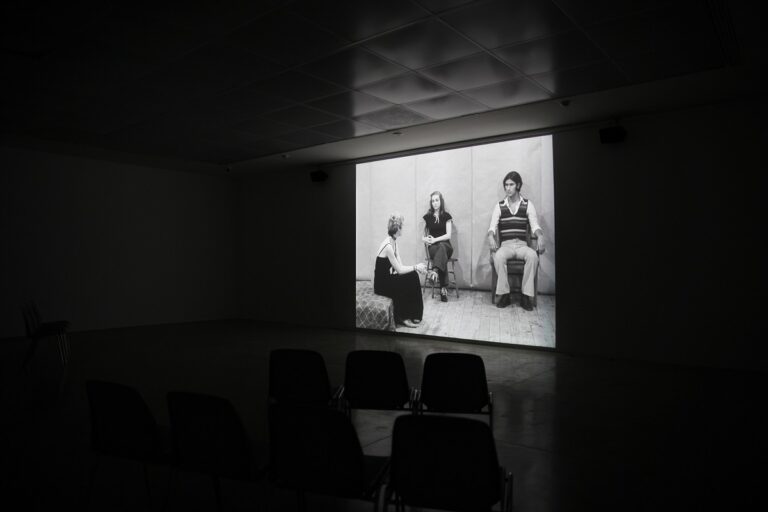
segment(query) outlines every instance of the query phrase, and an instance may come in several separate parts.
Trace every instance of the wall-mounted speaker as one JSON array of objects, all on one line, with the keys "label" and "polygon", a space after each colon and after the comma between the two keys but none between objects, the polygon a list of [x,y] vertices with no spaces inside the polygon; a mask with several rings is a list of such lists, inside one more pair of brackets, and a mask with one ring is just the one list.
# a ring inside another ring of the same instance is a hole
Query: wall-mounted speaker
[{"label": "wall-mounted speaker", "polygon": [[310,173],[310,177],[312,182],[323,182],[327,180],[328,176],[328,174],[322,170],[316,170],[311,172]]},{"label": "wall-mounted speaker", "polygon": [[603,144],[612,144],[619,143],[623,142],[626,138],[627,132],[625,128],[621,126],[613,126],[609,127],[599,129],[600,142]]}]

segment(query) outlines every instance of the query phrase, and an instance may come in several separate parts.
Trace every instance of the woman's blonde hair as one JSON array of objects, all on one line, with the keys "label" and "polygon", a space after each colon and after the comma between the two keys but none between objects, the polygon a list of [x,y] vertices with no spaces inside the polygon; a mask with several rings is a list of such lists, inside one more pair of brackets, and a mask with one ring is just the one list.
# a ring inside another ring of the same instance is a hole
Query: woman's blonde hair
[{"label": "woman's blonde hair", "polygon": [[388,223],[388,232],[389,236],[395,235],[400,228],[401,230],[404,220],[404,216],[398,212],[394,212],[389,216]]}]

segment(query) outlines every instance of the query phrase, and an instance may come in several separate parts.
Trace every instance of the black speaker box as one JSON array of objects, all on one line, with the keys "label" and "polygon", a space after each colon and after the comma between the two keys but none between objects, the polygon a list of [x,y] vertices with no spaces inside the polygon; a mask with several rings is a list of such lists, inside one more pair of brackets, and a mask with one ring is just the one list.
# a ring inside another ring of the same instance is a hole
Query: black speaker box
[{"label": "black speaker box", "polygon": [[626,138],[627,133],[625,128],[621,126],[611,126],[599,130],[600,140],[602,144],[612,144],[619,143],[623,142]]},{"label": "black speaker box", "polygon": [[327,173],[321,170],[316,170],[311,172],[310,173],[310,177],[313,182],[322,182],[326,181],[328,177]]}]

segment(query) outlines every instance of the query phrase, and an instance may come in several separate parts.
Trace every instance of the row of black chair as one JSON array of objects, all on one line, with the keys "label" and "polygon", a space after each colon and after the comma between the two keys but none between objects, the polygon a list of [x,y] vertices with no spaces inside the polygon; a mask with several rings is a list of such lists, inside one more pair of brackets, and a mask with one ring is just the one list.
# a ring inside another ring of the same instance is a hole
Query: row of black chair
[{"label": "row of black chair", "polygon": [[420,389],[414,388],[409,385],[402,356],[395,352],[368,350],[351,351],[346,358],[344,384],[332,392],[325,363],[320,353],[311,350],[293,349],[276,349],[270,353],[270,378],[269,395],[271,403],[302,405],[321,405],[334,404],[348,412],[354,409],[407,410],[421,414],[425,412],[488,414],[491,427],[493,423],[493,395],[488,389],[484,364],[482,358],[473,354],[457,353],[431,353],[425,358]]},{"label": "row of black chair", "polygon": [[[121,384],[93,380],[85,383],[91,416],[91,447],[96,454],[138,461],[143,465],[147,498],[152,499],[147,470],[147,464],[162,464],[171,466],[167,499],[171,498],[179,469],[208,474],[212,480],[217,506],[221,508],[220,478],[247,481],[257,481],[264,475],[264,469],[258,467],[253,455],[249,438],[237,412],[231,403],[224,398],[196,393],[176,391],[166,394],[171,429],[158,424],[143,398],[135,388]],[[87,489],[86,504],[90,499],[99,460],[96,456],[92,463]]]},{"label": "row of black chair", "polygon": [[[349,354],[344,385],[332,392],[323,357],[315,351],[283,349],[273,351],[270,357],[269,414],[269,466],[257,466],[252,455],[249,438],[233,405],[224,398],[178,391],[167,393],[170,428],[159,426],[138,391],[122,384],[88,380],[86,388],[91,411],[91,443],[95,453],[142,462],[148,498],[152,499],[146,465],[152,462],[171,466],[167,497],[172,497],[178,470],[191,470],[211,476],[218,507],[222,504],[219,478],[255,481],[268,474],[273,485],[297,491],[300,509],[306,505],[306,492],[372,501],[376,509],[381,501],[399,508],[408,505],[457,510],[485,510],[498,501],[504,511],[511,505],[512,477],[498,463],[491,428],[483,422],[456,417],[424,415],[423,411],[475,412],[487,406],[489,416],[492,410],[481,358],[464,354],[432,354],[427,358],[422,385],[428,400],[420,400],[419,392],[408,386],[401,355],[392,352],[354,351]],[[352,408],[391,409],[413,412],[395,419],[391,458],[365,456],[349,414]],[[430,375],[461,381],[482,368],[482,387],[487,401],[464,401],[464,389],[453,382],[444,384],[460,399],[441,401],[439,379],[432,381]],[[99,457],[94,460],[87,490],[90,497]],[[457,361],[474,361],[473,368]]]}]

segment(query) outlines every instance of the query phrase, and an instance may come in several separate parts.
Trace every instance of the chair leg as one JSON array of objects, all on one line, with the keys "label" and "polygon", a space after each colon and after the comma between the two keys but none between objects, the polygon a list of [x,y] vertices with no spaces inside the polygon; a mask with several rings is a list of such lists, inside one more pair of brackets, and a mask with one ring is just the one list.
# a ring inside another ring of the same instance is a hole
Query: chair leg
[{"label": "chair leg", "polygon": [[63,340],[65,352],[65,355],[67,363],[68,364],[71,359],[71,349],[68,334],[66,331],[63,334]]},{"label": "chair leg", "polygon": [[66,358],[64,346],[61,333],[56,335],[57,348],[60,359],[62,365],[62,369],[66,367]]},{"label": "chair leg", "polygon": [[492,403],[490,403],[489,406],[489,426],[492,434],[493,436],[493,431],[494,421],[493,423],[494,417],[493,412],[494,412]]},{"label": "chair leg", "polygon": [[505,512],[513,510],[514,485],[514,478],[512,473],[508,473],[508,478],[506,487],[505,491],[505,506],[504,508]]},{"label": "chair leg", "polygon": [[451,262],[451,269],[449,275],[452,279],[452,283],[456,294],[457,300],[459,297],[459,293],[457,283],[456,281],[455,268],[454,262]]},{"label": "chair leg", "polygon": [[96,473],[98,466],[98,458],[93,458],[91,461],[88,480],[85,492],[84,505],[84,509],[88,510],[90,506],[91,497],[93,489]]},{"label": "chair leg", "polygon": [[146,463],[143,463],[143,473],[146,490],[148,501],[151,507],[151,498],[152,500],[151,490],[148,473],[148,468]]},{"label": "chair leg", "polygon": [[306,494],[302,491],[301,490],[297,491],[297,502],[298,510],[301,512],[306,512],[307,508],[306,498]]},{"label": "chair leg", "polygon": [[221,492],[220,481],[218,477],[214,475],[212,476],[215,498],[216,500],[217,510],[220,511],[222,510],[222,505]]},{"label": "chair leg", "polygon": [[178,477],[177,471],[172,465],[169,469],[168,482],[168,487],[163,505],[163,510],[167,510],[170,502],[171,497],[175,482]]}]

